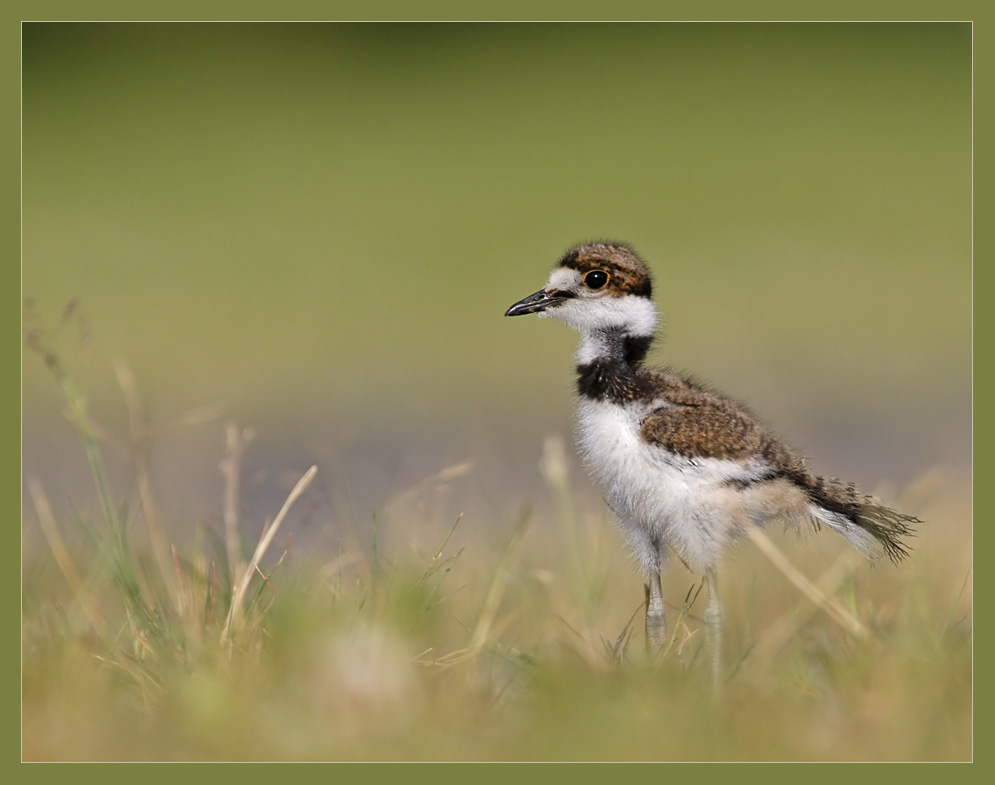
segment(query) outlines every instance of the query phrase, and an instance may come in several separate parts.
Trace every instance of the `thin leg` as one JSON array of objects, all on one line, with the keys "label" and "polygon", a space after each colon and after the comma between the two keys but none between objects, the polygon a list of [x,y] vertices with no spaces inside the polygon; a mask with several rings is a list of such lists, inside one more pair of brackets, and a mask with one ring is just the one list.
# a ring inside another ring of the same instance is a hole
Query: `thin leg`
[{"label": "thin leg", "polygon": [[717,579],[714,572],[710,572],[707,577],[709,595],[703,618],[705,627],[707,646],[709,653],[713,685],[716,689],[720,688],[722,673],[722,610],[718,595]]},{"label": "thin leg", "polygon": [[652,574],[646,586],[646,639],[648,652],[655,656],[662,652],[666,644],[667,636],[665,606],[663,599],[660,573]]}]

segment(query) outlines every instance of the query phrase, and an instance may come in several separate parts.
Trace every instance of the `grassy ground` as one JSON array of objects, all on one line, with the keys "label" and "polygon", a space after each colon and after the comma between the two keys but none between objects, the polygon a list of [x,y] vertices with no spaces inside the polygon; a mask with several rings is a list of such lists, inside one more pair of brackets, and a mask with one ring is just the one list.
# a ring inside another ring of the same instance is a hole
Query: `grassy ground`
[{"label": "grassy ground", "polygon": [[[722,583],[727,615],[724,684],[716,695],[702,657],[696,578],[677,565],[667,577],[674,642],[661,662],[649,662],[643,651],[640,586],[600,503],[573,483],[562,443],[548,442],[543,464],[549,492],[549,513],[524,511],[502,541],[480,535],[480,521],[460,520],[426,531],[414,508],[394,521],[396,547],[385,549],[374,524],[336,552],[316,557],[281,545],[282,510],[258,543],[245,542],[239,528],[239,483],[247,433],[229,426],[222,466],[227,488],[222,530],[204,530],[188,550],[179,550],[161,528],[136,437],[136,490],[129,509],[109,488],[100,442],[82,396],[51,356],[103,505],[103,516],[56,521],[41,483],[28,483],[34,514],[48,547],[25,559],[23,586],[23,756],[30,760],[961,760],[972,758],[971,564],[969,510],[948,478],[926,477],[903,499],[928,518],[909,563],[871,569],[825,531],[800,541],[792,535],[769,540],[820,587],[825,597],[812,602],[761,551],[746,543],[730,557]],[[140,402],[131,388],[133,433],[141,436]],[[310,472],[298,484],[305,495]]]}]

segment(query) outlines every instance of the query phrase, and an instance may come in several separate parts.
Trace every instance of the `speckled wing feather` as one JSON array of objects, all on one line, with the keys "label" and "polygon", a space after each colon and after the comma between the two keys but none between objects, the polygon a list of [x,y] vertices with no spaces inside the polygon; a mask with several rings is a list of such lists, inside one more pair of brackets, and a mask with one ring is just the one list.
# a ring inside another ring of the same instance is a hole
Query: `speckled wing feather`
[{"label": "speckled wing feather", "polygon": [[732,401],[692,381],[671,373],[653,373],[652,388],[662,394],[663,404],[642,421],[641,436],[644,441],[686,458],[713,458],[731,460],[745,459],[753,456],[769,459],[776,456],[764,456],[764,448],[773,441],[769,433],[751,414]]}]

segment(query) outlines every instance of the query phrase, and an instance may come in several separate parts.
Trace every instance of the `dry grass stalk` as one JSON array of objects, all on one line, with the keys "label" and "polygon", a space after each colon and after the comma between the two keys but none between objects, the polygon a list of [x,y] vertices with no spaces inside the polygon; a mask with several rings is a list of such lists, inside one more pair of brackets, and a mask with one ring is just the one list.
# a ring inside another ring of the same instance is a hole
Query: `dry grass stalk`
[{"label": "dry grass stalk", "polygon": [[[796,634],[818,610],[820,606],[810,605],[804,609],[800,609],[790,613],[778,623],[773,623],[755,648],[755,654],[766,660],[773,658],[793,639]],[[843,583],[852,575],[860,563],[860,557],[851,551],[844,551],[829,568],[820,577],[816,583],[817,588],[826,596],[834,595]]]},{"label": "dry grass stalk", "polygon": [[191,611],[191,601],[177,579],[177,574],[170,566],[166,556],[171,550],[159,524],[152,489],[151,474],[149,469],[148,456],[150,448],[150,430],[143,402],[130,367],[124,360],[119,359],[114,362],[115,372],[124,398],[129,417],[129,431],[132,461],[134,466],[140,506],[144,517],[154,559],[169,596],[174,597],[178,612],[182,618],[188,619]]},{"label": "dry grass stalk", "polygon": [[255,436],[254,430],[250,428],[239,429],[235,422],[229,422],[226,427],[225,435],[226,443],[226,456],[220,463],[220,469],[224,479],[224,487],[225,491],[223,509],[226,550],[229,566],[231,585],[235,584],[244,567],[242,563],[240,542],[238,533],[239,521],[238,509],[239,505],[241,465],[244,452]]},{"label": "dry grass stalk", "polygon": [[826,612],[828,616],[857,638],[863,640],[869,637],[868,629],[840,603],[825,590],[807,579],[760,528],[751,524],[746,528],[750,538],[758,548],[788,580],[817,606]]},{"label": "dry grass stalk", "polygon": [[51,506],[39,480],[32,477],[27,480],[28,489],[44,536],[52,552],[58,566],[88,620],[98,635],[103,635],[105,627],[95,602],[77,572],[57,526]]},{"label": "dry grass stalk", "polygon": [[228,616],[221,635],[222,642],[230,641],[231,630],[239,623],[242,608],[247,590],[252,577],[294,502],[298,499],[310,483],[317,472],[317,466],[312,466],[301,478],[289,494],[277,516],[271,525],[266,528],[261,536],[251,560],[244,570],[242,575],[235,589]]}]

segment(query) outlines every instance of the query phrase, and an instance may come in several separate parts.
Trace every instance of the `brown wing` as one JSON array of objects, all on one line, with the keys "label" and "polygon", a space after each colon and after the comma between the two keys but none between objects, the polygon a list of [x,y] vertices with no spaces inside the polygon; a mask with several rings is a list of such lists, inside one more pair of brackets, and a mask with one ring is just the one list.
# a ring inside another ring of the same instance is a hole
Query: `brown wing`
[{"label": "brown wing", "polygon": [[641,427],[641,438],[648,443],[658,445],[671,452],[688,458],[705,457],[725,459],[745,458],[759,453],[763,445],[765,433],[749,416],[730,406],[718,406],[711,404],[689,404],[675,403],[656,410],[645,419]]},{"label": "brown wing", "polygon": [[768,462],[775,473],[785,474],[803,482],[811,477],[802,458],[775,436],[743,406],[692,380],[672,373],[654,374],[655,389],[662,389],[669,404],[654,410],[644,421],[641,427],[642,440],[686,457],[710,457],[724,459],[739,459],[755,456],[761,457]]}]

